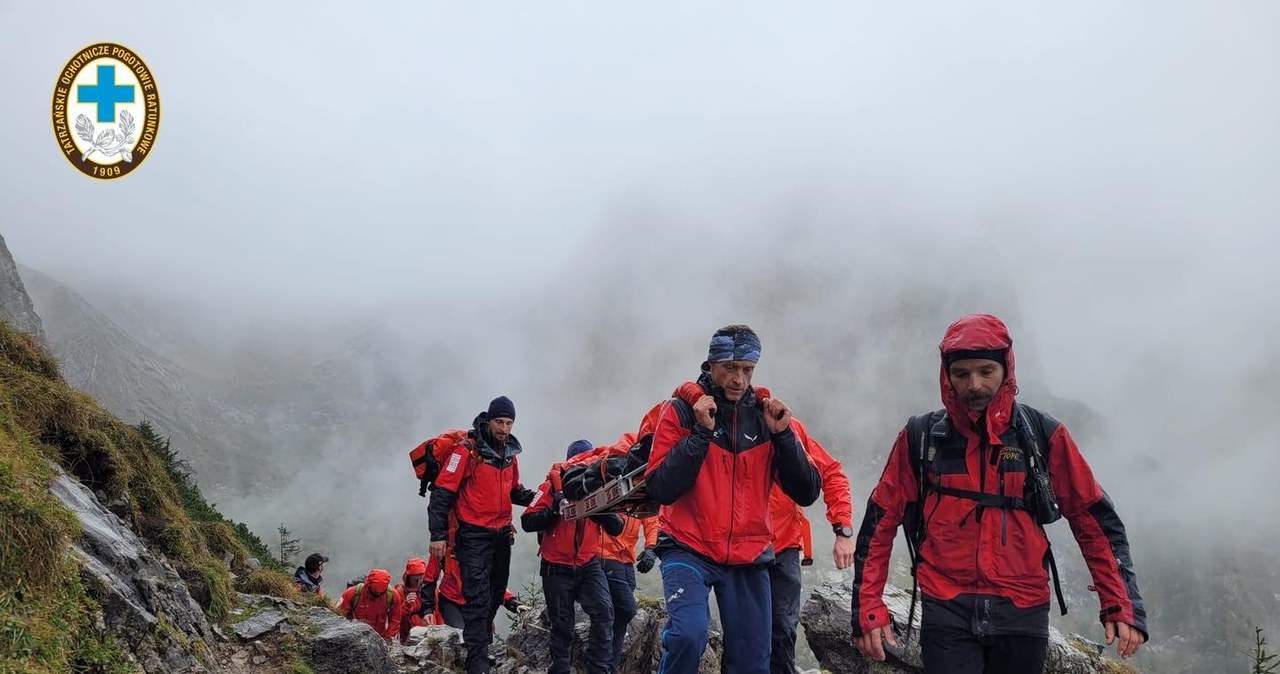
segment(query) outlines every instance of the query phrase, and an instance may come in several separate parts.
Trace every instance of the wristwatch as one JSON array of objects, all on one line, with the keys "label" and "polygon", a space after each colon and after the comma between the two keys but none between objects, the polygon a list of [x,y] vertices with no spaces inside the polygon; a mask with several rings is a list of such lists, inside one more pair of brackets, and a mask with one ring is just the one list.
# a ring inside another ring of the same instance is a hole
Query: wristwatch
[{"label": "wristwatch", "polygon": [[851,527],[836,523],[832,527],[835,534],[842,537],[851,538],[854,536],[854,531]]}]

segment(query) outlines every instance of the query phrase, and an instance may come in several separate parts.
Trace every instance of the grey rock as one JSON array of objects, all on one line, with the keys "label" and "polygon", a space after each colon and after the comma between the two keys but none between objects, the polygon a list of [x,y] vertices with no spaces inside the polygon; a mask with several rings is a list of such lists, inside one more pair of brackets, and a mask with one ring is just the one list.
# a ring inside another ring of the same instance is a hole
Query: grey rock
[{"label": "grey rock", "polygon": [[232,625],[233,630],[238,637],[246,641],[255,639],[274,629],[287,618],[280,611],[268,611]]},{"label": "grey rock", "polygon": [[462,643],[462,634],[460,630],[446,626],[430,626],[428,627],[416,627],[411,630],[408,644],[403,648],[403,653],[419,671],[424,668],[430,670],[434,667],[461,669],[465,662],[466,651]]},{"label": "grey rock", "polygon": [[[661,631],[666,620],[665,610],[661,606],[641,607],[630,624],[624,641],[622,663],[618,674],[649,674],[657,670],[662,654]],[[524,615],[514,626],[506,642],[506,658],[495,671],[499,674],[521,674],[526,671],[547,671],[550,665],[549,632],[542,620],[540,609]],[[722,637],[718,630],[711,629],[707,647],[703,654],[699,672],[705,674],[717,674],[721,671]],[[586,671],[581,649],[588,636],[589,623],[585,618],[576,624],[572,660],[575,669]]]},{"label": "grey rock", "polygon": [[215,636],[204,614],[175,569],[160,556],[153,554],[142,541],[120,518],[103,507],[96,497],[83,485],[55,468],[59,474],[50,487],[51,494],[78,517],[83,532],[71,550],[82,562],[81,577],[86,586],[101,591],[105,627],[134,653],[148,674],[179,671],[203,671],[206,664],[193,654],[192,643],[210,641]]},{"label": "grey rock", "polygon": [[[851,607],[851,589],[850,585],[827,583],[815,589],[802,609],[801,621],[807,641],[825,671],[854,674],[919,673],[923,671],[919,642],[919,604],[913,624],[917,627],[911,633],[897,636],[898,648],[887,652],[888,658],[885,663],[873,663],[860,656],[852,646]],[[1065,637],[1056,629],[1050,628],[1049,646],[1044,674],[1105,674],[1114,670],[1115,663],[1102,657],[1100,645],[1076,635]],[[905,626],[910,600],[909,592],[891,585],[886,587],[885,602],[896,623]]]},{"label": "grey rock", "polygon": [[318,674],[394,674],[398,671],[390,658],[384,641],[369,625],[356,621],[350,621],[324,608],[312,607],[306,612],[306,618],[318,630],[308,647],[307,660]]}]

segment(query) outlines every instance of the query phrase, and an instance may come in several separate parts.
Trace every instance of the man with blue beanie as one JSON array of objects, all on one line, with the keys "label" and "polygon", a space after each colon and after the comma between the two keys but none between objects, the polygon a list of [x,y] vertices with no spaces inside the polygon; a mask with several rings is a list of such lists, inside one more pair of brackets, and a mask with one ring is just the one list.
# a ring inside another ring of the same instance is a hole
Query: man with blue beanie
[{"label": "man with blue beanie", "polygon": [[[599,559],[601,527],[612,536],[623,531],[623,520],[617,514],[604,514],[571,521],[560,517],[560,507],[565,497],[558,487],[560,466],[555,464],[536,493],[537,498],[521,517],[523,530],[539,533],[539,554],[542,559],[540,571],[547,615],[551,629],[549,644],[552,660],[549,674],[570,674],[572,646],[576,621],[574,603],[580,603],[590,619],[588,640],[582,649],[587,674],[609,674],[613,667],[612,644],[614,614],[608,584]],[[566,453],[567,460],[594,448],[588,440],[577,440],[569,446]]]},{"label": "man with blue beanie", "polygon": [[431,555],[443,563],[447,553],[458,561],[462,583],[464,628],[463,640],[467,650],[466,674],[487,674],[493,666],[487,654],[492,638],[491,626],[504,598],[509,578],[511,553],[515,532],[512,522],[512,504],[527,506],[536,498],[534,492],[525,488],[520,480],[517,456],[522,450],[518,439],[512,433],[515,417],[514,403],[504,395],[491,400],[486,411],[478,414],[466,438],[456,444],[431,488],[431,499],[428,507]]},{"label": "man with blue beanie", "polygon": [[762,349],[757,334],[745,325],[729,325],[717,331],[713,336],[697,384],[703,394],[692,404],[676,397],[663,405],[657,421],[645,482],[648,497],[662,505],[657,551],[661,564],[668,620],[662,636],[663,654],[659,669],[660,674],[695,674],[708,639],[709,595],[714,588],[724,633],[724,670],[736,674],[769,674],[771,600],[768,564],[775,559],[769,504],[775,480],[786,495],[803,507],[814,503],[820,491],[820,477],[791,428],[791,409],[751,383]]}]

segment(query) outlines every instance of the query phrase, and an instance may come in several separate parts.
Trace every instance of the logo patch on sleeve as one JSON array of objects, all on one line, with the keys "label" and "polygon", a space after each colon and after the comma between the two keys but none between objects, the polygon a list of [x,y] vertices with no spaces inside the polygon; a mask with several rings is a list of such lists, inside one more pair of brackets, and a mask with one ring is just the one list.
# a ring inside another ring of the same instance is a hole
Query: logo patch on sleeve
[{"label": "logo patch on sleeve", "polygon": [[456,452],[451,456],[445,470],[450,473],[456,472],[462,457],[462,452]]}]

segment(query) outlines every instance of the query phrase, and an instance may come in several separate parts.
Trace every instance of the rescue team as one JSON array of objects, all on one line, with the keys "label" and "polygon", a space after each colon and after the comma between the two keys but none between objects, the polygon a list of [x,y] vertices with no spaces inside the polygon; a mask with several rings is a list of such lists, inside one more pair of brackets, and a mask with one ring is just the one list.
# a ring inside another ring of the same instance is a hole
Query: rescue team
[{"label": "rescue team", "polygon": [[[415,460],[429,498],[430,559],[411,558],[395,588],[387,571],[376,568],[342,595],[338,611],[369,624],[386,638],[405,640],[412,625],[446,624],[462,629],[468,674],[488,673],[495,663],[488,653],[499,606],[517,614],[528,610],[507,588],[514,538],[513,505],[524,506],[520,528],[537,535],[553,674],[569,674],[577,603],[591,621],[582,655],[588,674],[616,673],[628,624],[636,613],[636,571],[647,574],[659,559],[668,621],[662,632],[661,674],[694,674],[707,643],[712,592],[723,624],[723,670],[731,674],[793,673],[802,566],[812,563],[809,523],[802,511],[822,494],[835,536],[836,569],[853,568],[852,646],[868,659],[883,660],[901,634],[882,600],[896,531],[903,526],[922,603],[920,642],[926,674],[1040,673],[1046,657],[1053,559],[1043,526],[1065,516],[1091,573],[1106,641],[1125,659],[1135,654],[1149,634],[1123,523],[1063,423],[1018,401],[1012,338],[1000,318],[977,313],[951,323],[940,344],[939,384],[943,409],[913,417],[898,434],[855,534],[849,477],[782,400],[752,381],[762,351],[759,337],[745,325],[726,326],[713,335],[700,375],[648,412],[637,434],[627,434],[612,447],[619,452],[651,434],[644,486],[648,499],[661,505],[655,518],[603,513],[572,521],[562,517],[561,469],[598,450],[588,440],[575,441],[534,491],[523,486],[513,402],[496,397],[467,431],[453,431],[424,444]],[[316,553],[296,573],[298,589],[318,592],[325,558]]]}]

